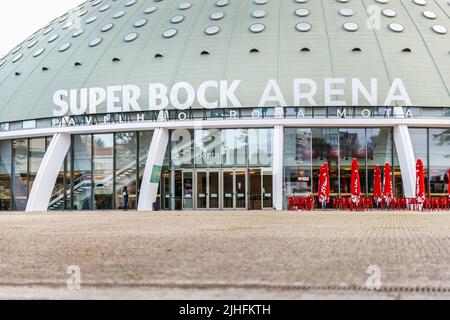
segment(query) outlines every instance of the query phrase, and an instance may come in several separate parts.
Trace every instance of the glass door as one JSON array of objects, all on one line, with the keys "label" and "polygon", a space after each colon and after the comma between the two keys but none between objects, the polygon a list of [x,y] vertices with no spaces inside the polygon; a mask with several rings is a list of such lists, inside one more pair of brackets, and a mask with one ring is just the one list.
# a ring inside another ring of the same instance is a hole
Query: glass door
[{"label": "glass door", "polygon": [[208,208],[211,209],[218,209],[220,208],[219,199],[219,188],[220,184],[219,179],[219,172],[217,171],[211,171],[213,172],[209,172],[208,178],[208,191],[209,201]]},{"label": "glass door", "polygon": [[197,171],[196,176],[197,177],[196,182],[197,191],[196,193],[197,209],[207,209],[208,207],[208,195],[207,172],[205,171]]},{"label": "glass door", "polygon": [[263,209],[272,209],[273,207],[273,179],[272,170],[270,169],[262,169],[262,190],[261,188],[263,202],[262,205]]},{"label": "glass door", "polygon": [[223,171],[223,181],[222,185],[223,195],[223,209],[234,209],[234,173],[233,171],[225,170],[227,171]]},{"label": "glass door", "polygon": [[182,176],[182,195],[183,209],[193,209],[193,172],[191,171],[183,171]]},{"label": "glass door", "polygon": [[238,170],[240,171],[235,171],[235,185],[234,183],[235,191],[235,209],[243,209],[247,208],[247,172],[244,170]]}]

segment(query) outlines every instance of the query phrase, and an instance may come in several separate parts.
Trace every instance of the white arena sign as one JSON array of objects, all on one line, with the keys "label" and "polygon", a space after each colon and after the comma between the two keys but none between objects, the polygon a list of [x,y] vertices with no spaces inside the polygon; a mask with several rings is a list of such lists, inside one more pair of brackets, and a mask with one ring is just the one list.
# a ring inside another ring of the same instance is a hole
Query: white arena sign
[{"label": "white arena sign", "polygon": [[[106,103],[106,113],[133,112],[163,110],[170,106],[180,110],[187,110],[196,103],[206,109],[211,109],[231,107],[242,108],[237,92],[242,80],[222,81],[209,80],[201,83],[197,88],[185,81],[176,83],[170,88],[160,83],[150,83],[145,90],[148,90],[148,103],[141,106],[138,102],[144,89],[134,85],[125,85],[109,86],[105,88],[98,87],[64,90],[57,90],[53,96],[53,101],[56,107],[53,112],[54,116],[97,114],[97,109],[101,104]],[[384,93],[385,101],[378,101],[378,79],[371,79],[370,86],[366,87],[360,79],[328,78],[323,80],[324,104],[328,106],[360,105],[363,98],[371,106],[391,106],[397,102],[404,106],[413,106],[402,79],[394,79],[388,92]],[[293,79],[292,84],[292,91],[290,95],[294,101],[287,101],[276,79],[267,80],[266,86],[262,89],[259,101],[255,101],[252,107],[281,106],[300,106],[304,105],[317,106],[316,97],[319,86],[313,79]],[[349,81],[352,86],[351,93],[352,101],[346,101],[338,98],[346,94],[343,87]],[[216,93],[217,100],[208,101],[206,93]]]}]

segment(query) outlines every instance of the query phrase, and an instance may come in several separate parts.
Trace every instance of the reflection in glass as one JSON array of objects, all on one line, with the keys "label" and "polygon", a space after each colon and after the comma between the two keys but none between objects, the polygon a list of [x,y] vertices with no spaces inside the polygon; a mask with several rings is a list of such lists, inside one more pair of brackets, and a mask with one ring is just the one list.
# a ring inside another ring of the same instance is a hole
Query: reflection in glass
[{"label": "reflection in glass", "polygon": [[339,149],[339,129],[335,128],[311,128],[312,136],[312,153],[313,183],[315,189],[317,189],[320,167],[324,162],[328,162],[330,175],[330,182],[331,196],[337,196],[339,191],[339,173],[338,169],[339,159],[343,151]]},{"label": "reflection in glass", "polygon": [[113,134],[97,134],[93,136],[93,172],[94,194],[94,210],[111,209],[113,208],[113,183],[114,179],[113,164],[114,149]]},{"label": "reflection in glass", "polygon": [[7,210],[11,210],[11,182],[12,156],[11,152],[12,152],[11,140],[2,140],[0,143],[0,211]]},{"label": "reflection in glass", "polygon": [[446,177],[448,171],[450,167],[450,129],[429,129],[430,168],[429,172],[430,182],[430,195],[436,197],[445,197],[448,193],[448,177]]},{"label": "reflection in glass", "polygon": [[29,190],[31,190],[33,184],[45,153],[46,149],[46,138],[33,138],[29,140]]},{"label": "reflection in glass", "polygon": [[378,164],[380,167],[383,175],[383,169],[386,162],[393,163],[393,156],[392,151],[393,145],[392,128],[367,128],[366,136],[367,144],[367,169],[368,185],[369,195],[373,194],[374,176],[375,166]]},{"label": "reflection in glass", "polygon": [[123,209],[124,205],[123,188],[127,187],[129,196],[128,209],[136,209],[137,180],[137,157],[138,153],[137,146],[137,134],[134,132],[129,132],[125,133],[115,133],[115,173],[116,177],[115,196],[116,209]]},{"label": "reflection in glass", "polygon": [[341,150],[340,169],[340,196],[350,196],[351,191],[350,187],[351,177],[351,169],[352,159],[357,159],[359,166],[359,172],[361,184],[361,191],[363,196],[366,191],[366,176],[365,172],[366,152],[366,145],[365,128],[360,129],[340,129],[339,132],[340,139],[339,144]]},{"label": "reflection in glass", "polygon": [[28,178],[28,139],[17,139],[12,141],[13,147],[13,171],[14,175],[13,180],[14,211],[15,210],[21,211],[25,210],[27,201],[28,193],[28,184],[27,186]]},{"label": "reflection in glass", "polygon": [[220,167],[221,163],[221,146],[222,142],[221,139],[220,130],[216,129],[211,129],[207,130],[195,130],[195,161],[196,167]]},{"label": "reflection in glass", "polygon": [[91,200],[91,192],[92,184],[91,180],[92,174],[91,158],[92,154],[92,135],[75,135],[73,138],[73,170],[72,185],[73,203],[72,210],[88,210],[92,209]]},{"label": "reflection in glass", "polygon": [[242,167],[247,165],[246,157],[247,141],[247,131],[244,129],[226,129],[222,131],[222,138],[223,148],[222,152],[223,156],[223,166],[232,167]]}]

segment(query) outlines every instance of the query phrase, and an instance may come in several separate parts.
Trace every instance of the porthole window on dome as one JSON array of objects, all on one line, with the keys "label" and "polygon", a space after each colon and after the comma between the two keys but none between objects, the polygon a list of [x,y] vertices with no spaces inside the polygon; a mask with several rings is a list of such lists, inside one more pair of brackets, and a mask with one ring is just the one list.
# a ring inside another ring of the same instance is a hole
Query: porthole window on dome
[{"label": "porthole window on dome", "polygon": [[258,5],[262,5],[268,3],[268,0],[253,0],[253,3]]},{"label": "porthole window on dome", "polygon": [[149,14],[155,12],[157,9],[157,7],[153,6],[146,8],[144,11],[145,14]]},{"label": "porthole window on dome", "polygon": [[93,39],[89,42],[89,46],[91,47],[94,47],[101,43],[102,42],[102,38],[100,37],[98,37]]},{"label": "porthole window on dome", "polygon": [[132,32],[134,33],[130,33],[125,36],[124,39],[125,42],[131,42],[138,38],[138,33]]},{"label": "porthole window on dome", "polygon": [[447,29],[443,26],[439,25],[434,25],[433,27],[432,25],[432,30],[436,33],[441,34],[445,34],[447,33]]},{"label": "porthole window on dome", "polygon": [[71,47],[71,43],[69,42],[68,42],[64,43],[64,44],[60,46],[59,51],[62,52],[66,51],[67,50]]},{"label": "porthole window on dome", "polygon": [[112,6],[109,5],[106,5],[102,6],[99,10],[99,12],[103,12],[107,10]]},{"label": "porthole window on dome", "polygon": [[170,22],[174,24],[182,22],[185,18],[183,15],[174,15],[176,16],[171,17]]},{"label": "porthole window on dome", "polygon": [[81,17],[88,13],[88,10],[82,10],[84,11],[80,11],[78,14],[78,17]]},{"label": "porthole window on dome", "polygon": [[305,17],[309,15],[310,13],[309,9],[301,8],[295,10],[295,14],[300,17]]},{"label": "porthole window on dome", "polygon": [[76,30],[76,31],[72,33],[72,37],[77,37],[84,33],[84,30],[80,29]]},{"label": "porthole window on dome", "polygon": [[208,35],[212,35],[216,34],[220,31],[220,27],[218,26],[210,26],[205,29],[205,33]]},{"label": "porthole window on dome", "polygon": [[23,53],[21,53],[19,54],[12,59],[12,62],[15,63],[20,60],[23,56]]},{"label": "porthole window on dome", "polygon": [[264,10],[256,10],[252,12],[252,17],[257,18],[262,18],[266,16],[267,12]]},{"label": "porthole window on dome", "polygon": [[0,67],[4,65],[7,61],[6,58],[5,60],[1,60],[0,63]]},{"label": "porthole window on dome", "polygon": [[94,22],[98,19],[97,18],[96,16],[91,16],[93,17],[89,17],[86,21],[86,24],[89,24]]},{"label": "porthole window on dome", "polygon": [[33,41],[27,45],[27,48],[31,48],[35,46],[39,41],[40,40],[35,40]]},{"label": "porthole window on dome", "polygon": [[250,25],[249,30],[254,33],[259,33],[265,30],[265,25],[260,23],[257,23]]},{"label": "porthole window on dome", "polygon": [[396,17],[397,13],[393,10],[391,9],[383,9],[382,12],[383,15],[389,18],[391,18]]},{"label": "porthole window on dome", "polygon": [[295,27],[297,31],[303,32],[307,32],[311,30],[312,27],[310,23],[304,22],[299,22],[301,23],[297,23]]},{"label": "porthole window on dome", "polygon": [[359,29],[359,25],[356,23],[352,22],[348,22],[344,24],[343,27],[346,31],[353,32],[357,31]]},{"label": "porthole window on dome", "polygon": [[43,35],[46,35],[55,29],[52,27],[49,28],[45,30],[44,29]]},{"label": "porthole window on dome", "polygon": [[215,12],[211,14],[210,17],[211,20],[218,20],[222,19],[225,15],[225,13],[223,12]]},{"label": "porthole window on dome", "polygon": [[101,28],[101,32],[106,32],[110,30],[114,27],[114,24],[113,23],[109,23],[105,25]]},{"label": "porthole window on dome", "polygon": [[192,4],[188,2],[183,2],[185,3],[181,3],[178,7],[178,9],[182,10],[186,10],[192,7]]},{"label": "porthole window on dome", "polygon": [[174,37],[177,33],[177,29],[171,28],[163,32],[163,37],[165,38],[169,38]]},{"label": "porthole window on dome", "polygon": [[424,11],[423,10],[422,15],[425,17],[429,19],[435,19],[437,18],[437,14],[431,11]]},{"label": "porthole window on dome", "polygon": [[141,19],[137,20],[134,24],[134,27],[138,28],[142,27],[146,25],[148,21],[147,19]]},{"label": "porthole window on dome", "polygon": [[425,6],[427,3],[427,1],[425,0],[413,0],[414,3],[421,6]]},{"label": "porthole window on dome", "polygon": [[45,48],[40,48],[33,53],[33,57],[37,57],[41,55],[45,50]]},{"label": "porthole window on dome", "polygon": [[118,11],[120,12],[116,12],[113,16],[114,19],[116,19],[120,18],[125,15],[125,11]]},{"label": "porthole window on dome", "polygon": [[56,40],[59,36],[59,34],[53,34],[53,35],[49,37],[47,41],[50,43]]},{"label": "porthole window on dome", "polygon": [[137,0],[132,0],[128,1],[125,5],[127,7],[134,6],[132,5],[136,4]]},{"label": "porthole window on dome", "polygon": [[22,49],[22,46],[18,46],[12,50],[11,53],[11,54],[15,54],[16,53]]},{"label": "porthole window on dome", "polygon": [[354,13],[353,9],[349,8],[343,8],[339,10],[339,14],[342,16],[349,17],[354,15]]},{"label": "porthole window on dome", "polygon": [[403,25],[402,25],[398,23],[390,23],[389,25],[389,29],[394,32],[398,32],[399,33],[404,31],[404,29]]},{"label": "porthole window on dome", "polygon": [[227,6],[229,4],[229,0],[217,0],[215,4],[217,5],[215,6],[222,7]]}]

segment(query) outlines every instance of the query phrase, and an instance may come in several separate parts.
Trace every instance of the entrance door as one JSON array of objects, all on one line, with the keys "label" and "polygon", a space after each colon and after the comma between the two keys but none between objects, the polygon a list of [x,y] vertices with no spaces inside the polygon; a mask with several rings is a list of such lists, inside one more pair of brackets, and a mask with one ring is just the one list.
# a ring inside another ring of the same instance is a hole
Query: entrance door
[{"label": "entrance door", "polygon": [[272,170],[270,169],[262,169],[262,194],[263,204],[262,202],[263,209],[272,209],[273,207],[273,179]]},{"label": "entrance door", "polygon": [[191,171],[183,171],[182,176],[182,197],[183,209],[193,209],[193,172]]},{"label": "entrance door", "polygon": [[223,209],[247,209],[247,170],[224,170],[223,173]]},{"label": "entrance door", "polygon": [[219,171],[196,171],[196,209],[219,209]]}]

